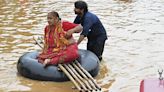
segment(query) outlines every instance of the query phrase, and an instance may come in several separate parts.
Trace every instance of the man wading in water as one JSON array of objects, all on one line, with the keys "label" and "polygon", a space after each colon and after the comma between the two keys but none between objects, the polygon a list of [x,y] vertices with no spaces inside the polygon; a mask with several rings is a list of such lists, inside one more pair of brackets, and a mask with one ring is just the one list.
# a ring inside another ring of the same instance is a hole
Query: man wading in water
[{"label": "man wading in water", "polygon": [[75,8],[74,11],[76,15],[77,13],[76,19],[75,17],[74,23],[79,24],[81,24],[83,26],[83,30],[82,33],[81,33],[77,43],[80,44],[82,40],[86,37],[88,38],[87,49],[88,50],[89,50],[96,54],[100,61],[101,59],[102,61],[102,56],[104,49],[104,45],[107,38],[106,30],[105,29],[98,17],[94,14],[88,11],[88,7],[86,2],[82,1],[76,1],[74,4]]}]

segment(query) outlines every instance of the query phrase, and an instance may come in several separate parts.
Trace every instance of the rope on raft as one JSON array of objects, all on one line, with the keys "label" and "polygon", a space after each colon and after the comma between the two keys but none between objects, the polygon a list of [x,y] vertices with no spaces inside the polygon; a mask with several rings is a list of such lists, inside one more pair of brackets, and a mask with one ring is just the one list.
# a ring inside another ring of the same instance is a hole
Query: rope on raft
[{"label": "rope on raft", "polygon": [[[84,92],[85,90],[85,92],[98,91],[100,92],[101,91],[101,87],[97,84],[93,77],[83,68],[77,60],[75,60],[75,61],[68,64],[58,64],[58,66],[66,75],[72,82],[75,86],[80,92]],[[42,38],[38,37],[38,38],[37,40],[34,36],[33,38],[34,40],[39,47],[43,49],[43,46],[40,44],[43,43]],[[39,40],[41,41],[38,41]]]}]

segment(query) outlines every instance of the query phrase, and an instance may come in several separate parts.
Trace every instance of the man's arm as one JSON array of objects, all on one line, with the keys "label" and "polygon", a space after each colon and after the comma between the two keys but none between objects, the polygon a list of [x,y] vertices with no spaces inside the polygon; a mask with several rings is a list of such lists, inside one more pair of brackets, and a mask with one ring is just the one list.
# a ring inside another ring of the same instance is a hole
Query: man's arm
[{"label": "man's arm", "polygon": [[83,29],[82,25],[80,24],[71,30],[73,30],[73,33],[78,33],[82,31]]},{"label": "man's arm", "polygon": [[80,23],[79,25],[73,28],[68,31],[67,32],[65,36],[66,38],[69,37],[74,33],[78,33],[82,31],[83,29],[83,28]]},{"label": "man's arm", "polygon": [[84,40],[85,36],[84,35],[80,35],[80,36],[77,43],[78,45]]}]

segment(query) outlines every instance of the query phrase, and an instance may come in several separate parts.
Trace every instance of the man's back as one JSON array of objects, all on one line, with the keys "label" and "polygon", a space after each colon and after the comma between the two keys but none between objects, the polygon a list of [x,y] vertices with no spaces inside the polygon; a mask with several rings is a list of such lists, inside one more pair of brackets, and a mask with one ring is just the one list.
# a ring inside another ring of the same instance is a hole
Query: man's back
[{"label": "man's back", "polygon": [[104,38],[108,38],[106,36],[106,31],[104,27],[98,17],[94,14],[90,12],[86,12],[82,18],[81,19],[78,15],[76,18],[74,22],[75,23],[79,23],[77,24],[81,23],[83,27],[83,32],[80,34],[87,36],[88,38],[88,39],[92,40],[90,39],[94,39],[101,35],[104,35]]}]

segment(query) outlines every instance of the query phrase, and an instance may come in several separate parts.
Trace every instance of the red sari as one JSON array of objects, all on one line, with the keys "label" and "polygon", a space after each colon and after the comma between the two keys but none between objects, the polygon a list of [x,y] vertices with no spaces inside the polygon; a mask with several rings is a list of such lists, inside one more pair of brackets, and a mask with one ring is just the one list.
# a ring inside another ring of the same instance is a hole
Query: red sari
[{"label": "red sari", "polygon": [[[43,52],[38,56],[38,59],[40,63],[44,63],[45,58],[46,59],[50,59],[50,62],[47,64],[51,64],[55,65],[59,63],[67,63],[71,62],[79,57],[77,43],[69,44],[69,41],[64,37],[66,32],[67,31],[77,26],[77,24],[72,23],[64,21],[63,22],[59,22],[56,26],[55,29],[54,29],[50,31],[50,30],[49,26],[46,26],[45,29],[44,41],[45,41]],[[70,39],[72,37],[71,35]]]}]

